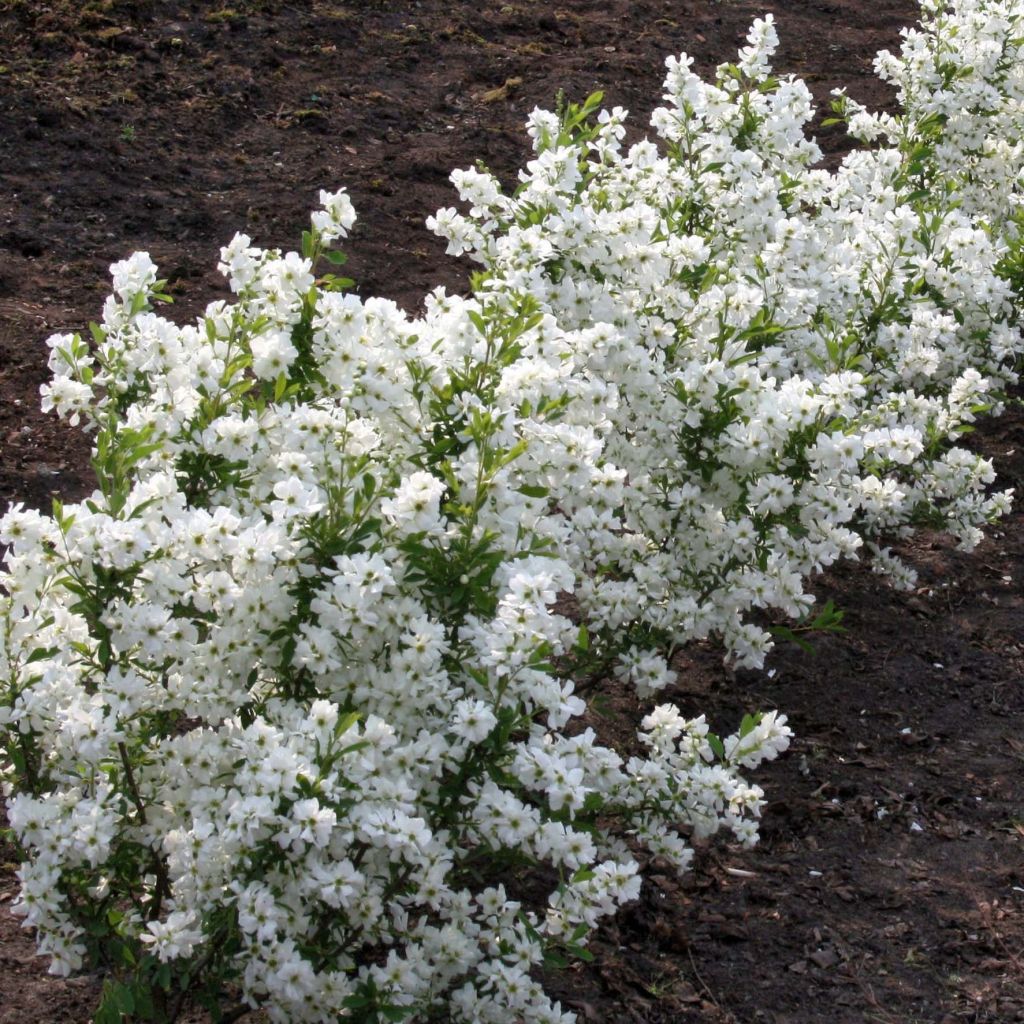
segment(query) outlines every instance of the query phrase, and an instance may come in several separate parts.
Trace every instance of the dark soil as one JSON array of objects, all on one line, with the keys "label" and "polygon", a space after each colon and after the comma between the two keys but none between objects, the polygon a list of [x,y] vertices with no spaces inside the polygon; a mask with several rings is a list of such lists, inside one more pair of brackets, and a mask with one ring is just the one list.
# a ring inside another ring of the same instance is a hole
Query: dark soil
[{"label": "dark soil", "polygon": [[[704,72],[733,55],[753,17],[773,9],[783,43],[777,68],[805,77],[822,104],[838,84],[869,105],[886,106],[893,97],[871,75],[871,59],[916,13],[907,0],[670,0],[511,2],[348,0],[238,0],[234,3],[0,0],[0,499],[47,507],[53,494],[73,500],[90,490],[87,439],[36,411],[50,332],[81,329],[99,314],[111,262],[143,247],[158,261],[184,319],[226,291],[214,268],[219,247],[241,229],[262,245],[294,248],[320,187],[347,186],[360,214],[347,268],[363,295],[383,294],[415,311],[425,291],[438,284],[464,290],[467,273],[422,226],[425,216],[454,199],[447,174],[480,159],[510,182],[528,154],[522,123],[530,108],[604,89],[607,103],[629,107],[640,130],[659,95],[664,55],[687,50]],[[712,844],[683,882],[650,863],[643,898],[600,932],[592,947],[597,959],[547,980],[583,1022],[981,1024],[1024,1022],[1024,730],[1024,517],[1017,511],[972,555],[961,554],[942,536],[924,536],[904,551],[922,575],[916,594],[895,594],[860,566],[847,566],[821,580],[819,590],[846,610],[848,633],[816,641],[817,655],[782,646],[769,661],[773,673],[728,673],[712,646],[687,651],[674,700],[730,730],[745,710],[778,706],[799,734],[789,755],[758,773],[770,799],[760,847],[751,854]],[[49,980],[29,937],[3,909],[16,888],[11,864],[0,871],[0,1024],[88,1021],[98,990],[98,979]],[[1024,485],[1024,419],[1018,410],[978,431],[975,444],[995,460],[1003,487]],[[818,134],[834,163],[847,145],[838,128]],[[625,728],[640,711],[621,693],[614,702]]]}]

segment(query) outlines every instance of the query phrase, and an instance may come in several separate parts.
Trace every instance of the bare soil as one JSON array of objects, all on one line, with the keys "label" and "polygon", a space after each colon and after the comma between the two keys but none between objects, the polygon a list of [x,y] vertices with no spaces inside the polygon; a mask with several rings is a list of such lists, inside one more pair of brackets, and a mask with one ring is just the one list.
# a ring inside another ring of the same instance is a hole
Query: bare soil
[{"label": "bare soil", "polygon": [[[638,131],[658,99],[664,56],[686,50],[704,72],[733,55],[753,17],[773,10],[783,42],[777,68],[806,78],[821,104],[839,84],[870,105],[886,106],[893,98],[871,75],[871,60],[916,14],[907,0],[631,0],[477,3],[460,0],[237,0],[232,4],[152,0],[0,0],[0,499],[47,508],[53,495],[73,500],[91,489],[87,439],[38,412],[38,386],[47,378],[45,338],[55,331],[80,330],[99,313],[110,263],[139,248],[149,250],[169,279],[177,317],[189,318],[226,290],[215,270],[218,248],[240,229],[264,245],[294,248],[320,187],[347,186],[360,214],[347,268],[363,295],[385,294],[415,312],[425,291],[438,284],[464,291],[467,273],[422,226],[426,215],[453,201],[448,172],[481,160],[510,182],[528,154],[522,123],[533,105],[551,106],[558,91],[578,100],[597,88],[633,112]],[[1007,1024],[1024,1021],[1024,729],[1024,516],[1017,510],[973,554],[962,554],[943,535],[924,535],[904,550],[922,577],[917,593],[896,595],[862,567],[848,565],[820,580],[819,591],[845,609],[848,633],[816,640],[816,655],[780,645],[765,673],[729,673],[710,644],[686,651],[674,700],[730,730],[745,710],[779,706],[799,733],[790,754],[759,773],[770,799],[759,848],[751,854],[714,844],[700,852],[697,869],[682,882],[651,862],[642,899],[601,930],[592,948],[597,959],[546,979],[583,1022],[763,1024]],[[48,978],[30,937],[4,909],[15,890],[11,849],[0,847],[0,1023],[85,1024],[101,980]],[[1002,487],[1024,485],[1024,418],[1018,410],[979,429],[972,443],[995,460]],[[624,693],[613,693],[613,728],[630,729],[644,710]],[[817,133],[833,164],[848,145],[837,128]]]}]

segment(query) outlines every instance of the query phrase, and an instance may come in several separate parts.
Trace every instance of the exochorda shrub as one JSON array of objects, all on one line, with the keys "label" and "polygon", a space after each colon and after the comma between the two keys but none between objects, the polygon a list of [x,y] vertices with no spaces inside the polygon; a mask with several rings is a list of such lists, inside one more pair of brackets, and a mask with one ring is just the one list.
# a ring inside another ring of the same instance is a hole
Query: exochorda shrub
[{"label": "exochorda shrub", "polygon": [[614,642],[625,627],[648,652],[716,632],[739,663],[760,666],[772,639],[751,612],[768,607],[789,617],[814,617],[805,580],[840,557],[873,552],[876,568],[909,585],[913,571],[892,558],[883,542],[923,524],[949,529],[969,548],[981,538],[980,526],[1007,511],[1010,492],[990,492],[994,471],[988,461],[952,444],[984,410],[998,411],[1022,352],[1016,297],[1021,151],[1000,141],[1022,135],[1021,3],[967,3],[927,9],[922,30],[908,33],[902,60],[882,53],[879,70],[899,80],[908,109],[896,118],[850,113],[860,135],[885,133],[891,143],[851,154],[834,175],[815,167],[821,152],[803,131],[812,114],[811,95],[802,81],[773,77],[769,63],[778,41],[770,15],[754,25],[737,64],[720,65],[714,84],[700,81],[685,58],[669,58],[664,103],[650,119],[660,138],[622,149],[624,110],[595,112],[599,96],[563,117],[535,110],[529,126],[536,154],[514,195],[505,196],[493,176],[478,170],[452,174],[469,215],[444,210],[431,222],[455,253],[466,252],[486,268],[477,282],[481,294],[532,296],[582,343],[573,353],[579,374],[602,395],[610,424],[601,472],[620,472],[629,482],[618,509],[570,516],[579,594],[589,616],[606,623]]},{"label": "exochorda shrub", "polygon": [[[157,271],[144,254],[114,266],[114,289],[91,347],[76,335],[51,338],[54,380],[43,401],[94,429],[98,490],[81,505],[56,508],[52,518],[14,507],[2,520],[0,539],[10,546],[5,577],[2,705],[8,819],[26,856],[17,908],[60,974],[100,961],[115,972],[98,1019],[174,1018],[190,990],[213,1006],[229,989],[280,1021],[397,1020],[441,1010],[463,1020],[569,1020],[538,986],[533,969],[578,954],[596,922],[639,891],[638,865],[626,836],[684,868],[692,853],[685,838],[729,830],[742,844],[754,843],[762,796],[740,773],[787,747],[790,731],[775,714],[750,719],[723,741],[667,704],[646,715],[634,754],[606,748],[578,721],[585,708],[570,679],[588,634],[551,607],[577,581],[561,552],[568,501],[602,445],[598,431],[567,416],[577,403],[566,332],[527,299],[513,307],[432,295],[424,318],[412,322],[387,300],[359,301],[312,269],[354,218],[346,196],[325,194],[301,255],[260,251],[239,235],[221,259],[238,301],[212,304],[197,326],[176,327],[150,310]],[[496,868],[544,866],[547,902],[525,903],[497,881]],[[620,484],[589,500],[610,509],[619,499]]]},{"label": "exochorda shrub", "polygon": [[[15,505],[0,522],[4,545],[0,708],[8,821],[24,855],[17,907],[58,974],[100,964],[111,973],[97,1021],[175,1018],[189,995],[232,1017],[259,1005],[278,1021],[572,1021],[540,988],[537,969],[580,955],[595,924],[638,893],[640,848],[687,868],[692,840],[722,831],[753,844],[763,795],[742,773],[785,749],[791,733],[777,714],[750,716],[726,739],[667,703],[651,708],[632,751],[607,747],[583,721],[588,689],[607,665],[648,697],[669,683],[672,646],[716,632],[736,660],[758,665],[770,643],[757,609],[828,627],[805,587],[812,573],[871,544],[881,565],[906,577],[883,543],[923,523],[944,525],[971,545],[1009,497],[989,490],[991,466],[951,443],[984,407],[997,410],[1018,358],[1018,157],[958,116],[1016,125],[1020,2],[927,7],[924,26],[879,67],[900,82],[905,114],[878,118],[839,98],[857,133],[887,140],[826,174],[804,132],[811,104],[802,82],[771,78],[772,21],[757,22],[738,61],[705,85],[682,59],[669,61],[665,105],[652,118],[661,141],[621,150],[623,111],[593,116],[599,102],[530,118],[537,154],[510,198],[482,171],[455,174],[470,216],[442,210],[435,225],[486,265],[472,300],[434,292],[417,320],[384,299],[358,300],[325,267],[356,218],[344,192],[323,194],[300,254],[262,251],[240,234],[221,254],[236,301],[213,303],[196,325],[176,326],[153,311],[162,284],[144,253],[114,266],[114,291],[91,338],[55,336],[44,405],[95,432],[96,492],[46,517]],[[944,69],[954,35],[958,55],[1002,46],[998,59]],[[514,878],[546,882],[541,899],[515,891]]]}]

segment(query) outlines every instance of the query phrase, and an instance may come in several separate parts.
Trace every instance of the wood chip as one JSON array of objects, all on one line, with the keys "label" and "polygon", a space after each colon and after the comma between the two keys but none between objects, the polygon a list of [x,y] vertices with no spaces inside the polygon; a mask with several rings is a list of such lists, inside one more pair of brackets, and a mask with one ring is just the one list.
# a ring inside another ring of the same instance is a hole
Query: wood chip
[{"label": "wood chip", "polygon": [[512,90],[521,85],[523,80],[521,77],[512,77],[507,79],[502,86],[487,91],[476,95],[473,98],[479,102],[488,104],[507,100]]}]

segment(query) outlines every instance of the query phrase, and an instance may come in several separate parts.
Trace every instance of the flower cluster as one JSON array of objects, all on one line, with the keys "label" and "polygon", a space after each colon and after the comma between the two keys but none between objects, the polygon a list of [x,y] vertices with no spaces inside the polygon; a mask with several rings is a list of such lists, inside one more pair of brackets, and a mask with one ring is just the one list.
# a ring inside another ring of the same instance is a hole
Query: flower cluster
[{"label": "flower cluster", "polygon": [[[95,430],[96,493],[47,517],[15,506],[0,521],[0,542],[10,546],[3,581],[0,722],[5,735],[8,820],[26,854],[17,906],[59,974],[108,957],[132,979],[131,1003],[153,998],[156,1019],[171,1019],[175,993],[232,991],[281,1022],[396,1019],[444,1006],[458,1020],[570,1020],[537,986],[536,968],[580,947],[598,920],[638,894],[637,842],[686,868],[690,838],[728,829],[741,843],[753,843],[763,795],[739,773],[786,748],[790,730],[773,712],[722,742],[666,704],[643,727],[648,753],[624,757],[579,721],[587,707],[572,683],[589,627],[555,610],[579,582],[563,553],[568,513],[601,475],[597,512],[622,502],[622,476],[598,469],[601,435],[566,415],[582,394],[567,358],[576,342],[536,304],[464,300],[436,292],[416,322],[382,299],[358,300],[315,272],[315,259],[348,207],[326,193],[303,255],[261,251],[240,235],[221,254],[236,302],[212,304],[198,325],[176,327],[149,308],[157,271],[142,254],[114,267],[115,288],[91,346],[75,335],[53,337],[48,403]],[[496,883],[496,866],[548,866],[549,899],[531,902]]]},{"label": "flower cluster", "polygon": [[575,1018],[543,993],[538,970],[580,953],[598,921],[638,894],[641,850],[687,869],[694,840],[722,832],[754,844],[764,794],[743,773],[786,750],[791,734],[781,714],[750,715],[726,738],[668,703],[651,705],[629,750],[604,742],[587,716],[589,690],[611,676],[629,682],[644,702],[673,682],[672,649],[714,632],[737,660],[758,665],[770,645],[766,614],[829,625],[806,589],[810,575],[866,548],[894,577],[907,574],[884,543],[922,523],[945,525],[969,545],[1007,505],[986,462],[953,442],[1014,378],[1024,261],[1013,218],[1021,154],[1002,148],[1003,173],[989,177],[965,123],[940,125],[976,164],[948,159],[928,105],[978,79],[1004,107],[1012,123],[1015,75],[1006,60],[935,79],[954,30],[965,54],[990,37],[1010,48],[1024,2],[981,0],[928,11],[898,63],[906,114],[872,119],[843,99],[855,130],[889,142],[851,155],[834,175],[816,168],[807,87],[769,74],[776,33],[769,17],[755,24],[737,62],[704,84],[684,57],[667,61],[666,104],[651,119],[660,139],[624,148],[624,111],[598,112],[599,100],[529,119],[536,152],[512,197],[482,170],[453,175],[469,214],[441,210],[433,226],[486,266],[473,299],[433,292],[416,320],[381,298],[357,299],[342,278],[318,273],[356,218],[345,192],[324,192],[298,254],[262,250],[240,234],[221,253],[234,301],[212,303],[197,323],[178,327],[153,310],[162,285],[145,253],[113,266],[113,292],[91,337],[54,336],[44,406],[95,432],[96,492],[48,517],[15,505],[0,521],[6,564],[0,580],[0,763],[10,825],[24,853],[17,907],[58,974],[101,962],[114,972],[102,1013],[172,1021],[187,995],[265,1009],[273,1021],[508,1020],[567,1023]]},{"label": "flower cluster", "polygon": [[[989,462],[954,443],[982,410],[996,409],[1020,357],[1018,229],[1004,213],[1018,202],[1023,152],[993,140],[1020,137],[1020,32],[1024,5],[1011,1],[926,6],[927,21],[906,38],[902,62],[881,54],[879,69],[900,80],[906,113],[872,120],[892,143],[851,153],[833,175],[815,166],[821,154],[804,130],[814,111],[805,83],[770,73],[777,38],[770,14],[754,24],[738,63],[721,65],[712,84],[700,80],[687,57],[668,59],[664,103],[650,119],[660,139],[623,147],[625,112],[617,108],[592,120],[599,96],[561,116],[535,110],[529,123],[536,153],[511,197],[484,171],[460,171],[452,178],[469,212],[442,211],[431,226],[485,266],[483,294],[532,296],[571,333],[573,370],[588,398],[573,409],[603,440],[591,489],[601,492],[609,480],[629,480],[608,507],[589,503],[569,516],[567,547],[587,618],[600,623],[611,646],[625,628],[639,643],[625,671],[646,691],[669,678],[651,665],[655,649],[718,633],[737,662],[758,667],[770,646],[763,609],[799,619],[812,614],[806,579],[838,559],[874,551],[897,583],[914,579],[883,544],[921,524],[947,528],[968,548],[981,538],[980,526],[1007,511],[1010,492],[992,492]],[[863,116],[843,100],[854,129],[863,134]],[[988,172],[998,150],[1000,173]]]}]

